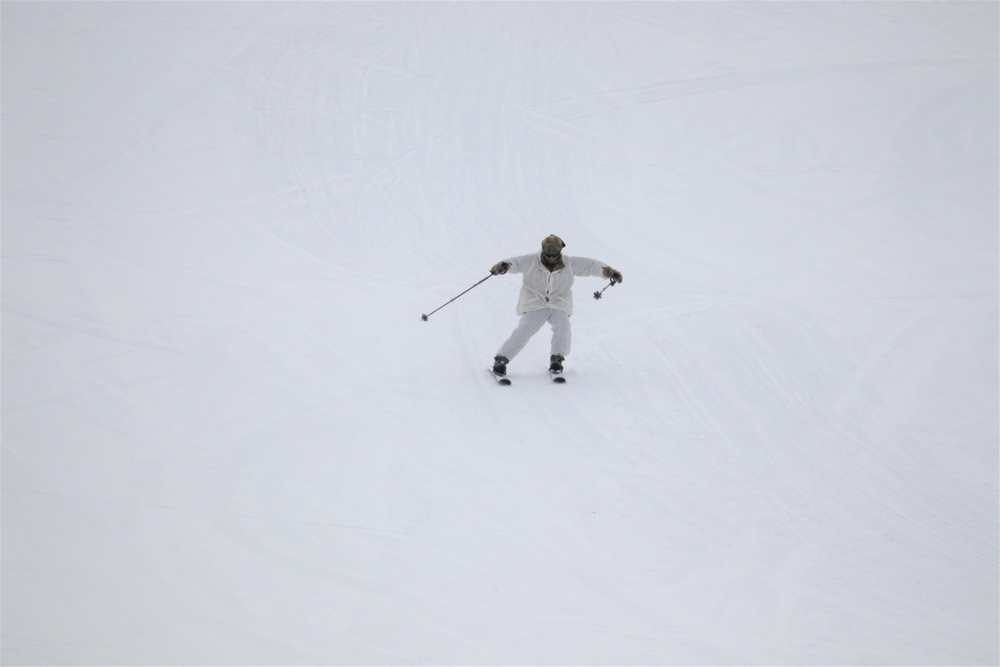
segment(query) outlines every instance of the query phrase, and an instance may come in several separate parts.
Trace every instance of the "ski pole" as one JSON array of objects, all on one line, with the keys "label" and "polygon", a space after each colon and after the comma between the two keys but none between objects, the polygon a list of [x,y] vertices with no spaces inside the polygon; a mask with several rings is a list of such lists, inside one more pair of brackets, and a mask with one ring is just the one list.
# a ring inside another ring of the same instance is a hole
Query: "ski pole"
[{"label": "ski pole", "polygon": [[612,287],[616,284],[616,280],[612,280],[609,284],[599,291],[595,291],[594,296],[595,301],[601,299],[604,291],[610,287]]},{"label": "ski pole", "polygon": [[420,318],[424,321],[428,321],[428,318],[432,315],[460,297],[485,281],[494,275],[491,273],[484,278],[473,285],[436,309],[427,314],[422,314]]}]

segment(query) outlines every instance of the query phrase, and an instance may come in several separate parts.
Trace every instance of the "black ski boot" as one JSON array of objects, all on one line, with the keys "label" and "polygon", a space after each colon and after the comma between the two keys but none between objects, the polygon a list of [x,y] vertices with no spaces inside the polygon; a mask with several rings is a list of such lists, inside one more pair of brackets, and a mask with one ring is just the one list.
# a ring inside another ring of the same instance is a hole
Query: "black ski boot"
[{"label": "black ski boot", "polygon": [[562,362],[564,361],[564,357],[560,355],[552,355],[550,358],[550,362],[549,371],[553,373],[563,373],[563,367]]},{"label": "black ski boot", "polygon": [[495,375],[502,376],[506,376],[506,368],[509,361],[506,357],[500,356],[496,356],[494,359],[493,372]]}]

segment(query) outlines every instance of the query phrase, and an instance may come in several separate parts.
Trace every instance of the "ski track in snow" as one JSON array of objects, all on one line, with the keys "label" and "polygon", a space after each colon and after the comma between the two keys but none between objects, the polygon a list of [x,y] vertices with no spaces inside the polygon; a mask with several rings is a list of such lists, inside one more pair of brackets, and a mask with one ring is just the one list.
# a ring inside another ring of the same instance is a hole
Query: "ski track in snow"
[{"label": "ski track in snow", "polygon": [[[3,8],[2,485],[2,663],[11,664],[997,664],[998,657],[998,11],[996,3],[78,3],[6,3]],[[528,252],[550,232],[567,239],[567,253],[601,258],[622,271],[626,281],[594,301],[600,280],[578,279],[566,386],[548,379],[546,330],[509,366],[513,387],[499,387],[482,370],[514,324],[518,276],[495,276],[422,322],[419,318],[482,278],[498,258]]]}]

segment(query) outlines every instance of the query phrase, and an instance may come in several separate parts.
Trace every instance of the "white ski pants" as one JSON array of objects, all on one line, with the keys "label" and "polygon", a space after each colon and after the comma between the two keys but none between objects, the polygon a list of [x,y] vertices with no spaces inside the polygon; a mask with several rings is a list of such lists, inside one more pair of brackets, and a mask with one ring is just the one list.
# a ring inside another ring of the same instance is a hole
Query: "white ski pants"
[{"label": "white ski pants", "polygon": [[537,333],[547,321],[550,325],[552,330],[551,355],[559,355],[565,358],[570,353],[571,339],[570,316],[563,311],[549,308],[530,311],[522,315],[518,325],[497,352],[495,356],[501,356],[511,360],[523,349],[533,335]]}]

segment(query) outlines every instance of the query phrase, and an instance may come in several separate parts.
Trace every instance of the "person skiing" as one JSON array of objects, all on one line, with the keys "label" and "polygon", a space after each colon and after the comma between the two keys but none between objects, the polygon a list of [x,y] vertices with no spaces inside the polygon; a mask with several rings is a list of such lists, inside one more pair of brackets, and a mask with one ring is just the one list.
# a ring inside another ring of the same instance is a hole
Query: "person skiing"
[{"label": "person skiing", "polygon": [[543,239],[540,253],[513,257],[500,261],[491,268],[490,274],[523,273],[523,279],[516,310],[521,319],[518,324],[494,356],[493,373],[498,376],[505,376],[508,365],[524,347],[532,336],[547,322],[551,325],[552,333],[549,370],[553,373],[562,373],[564,360],[570,354],[571,340],[570,318],[573,310],[572,288],[575,276],[602,276],[617,284],[622,282],[622,274],[603,262],[589,258],[567,256],[562,253],[566,243],[555,234]]}]

